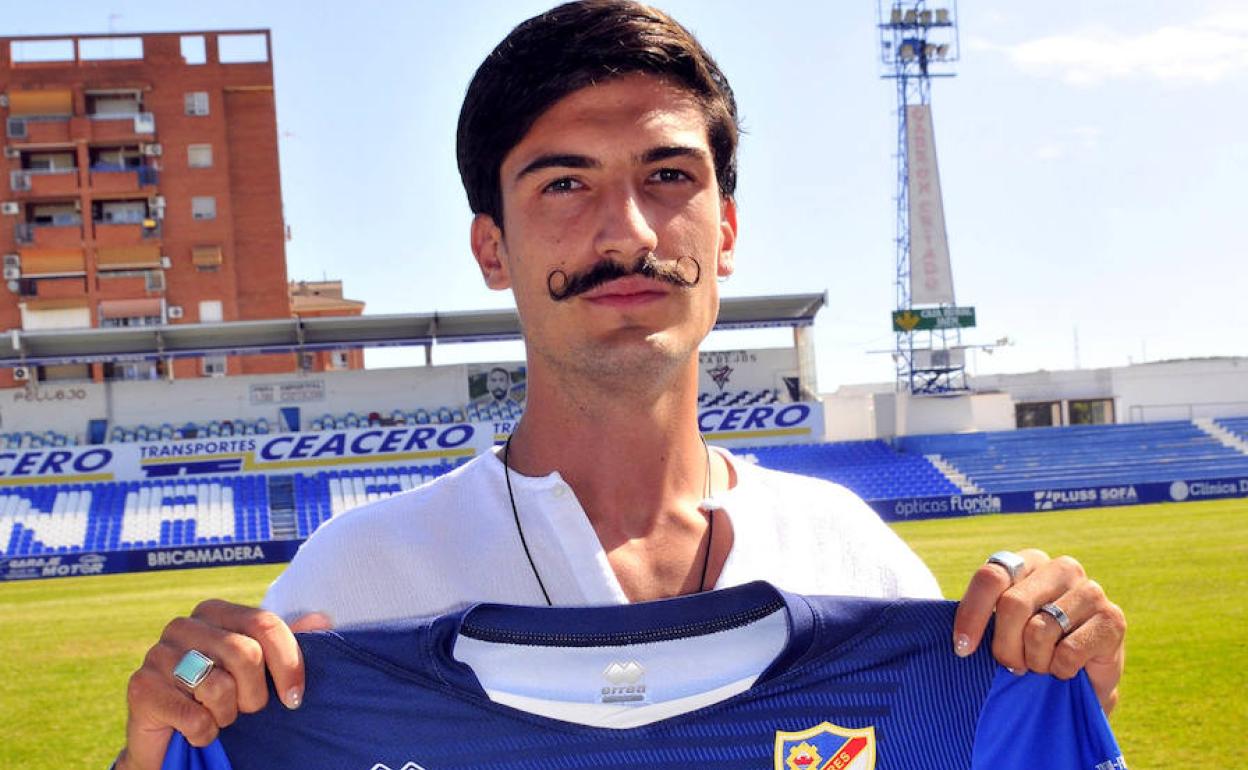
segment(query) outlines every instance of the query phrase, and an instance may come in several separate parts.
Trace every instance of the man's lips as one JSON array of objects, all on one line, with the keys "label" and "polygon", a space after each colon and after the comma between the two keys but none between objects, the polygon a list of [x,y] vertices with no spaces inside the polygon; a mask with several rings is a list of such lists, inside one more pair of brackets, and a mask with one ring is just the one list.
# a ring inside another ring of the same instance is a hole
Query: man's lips
[{"label": "man's lips", "polygon": [[669,287],[663,283],[641,276],[628,276],[610,281],[582,295],[584,299],[600,304],[619,305],[636,304],[661,298],[669,293]]}]

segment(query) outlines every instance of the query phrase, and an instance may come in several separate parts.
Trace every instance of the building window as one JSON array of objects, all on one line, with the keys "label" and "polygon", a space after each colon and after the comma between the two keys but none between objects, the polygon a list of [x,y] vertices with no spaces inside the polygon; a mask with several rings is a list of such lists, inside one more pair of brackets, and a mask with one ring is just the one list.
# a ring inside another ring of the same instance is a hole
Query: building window
[{"label": "building window", "polygon": [[213,164],[212,146],[209,144],[193,144],[188,146],[187,150],[188,156],[188,166],[191,168],[210,168]]},{"label": "building window", "polygon": [[329,365],[329,369],[345,369],[349,368],[349,351],[343,350],[335,350],[330,352]]},{"label": "building window", "polygon": [[1113,399],[1089,399],[1085,400],[1071,400],[1068,403],[1070,425],[1087,425],[1110,424],[1114,423],[1114,416]]},{"label": "building window", "polygon": [[207,92],[189,92],[185,94],[185,114],[191,116],[205,116],[209,115],[209,96]]},{"label": "building window", "polygon": [[216,377],[222,377],[226,375],[226,368],[227,364],[225,356],[205,356],[202,360],[202,371],[205,376]]},{"label": "building window", "polygon": [[1016,418],[1016,424],[1017,428],[1042,427],[1061,425],[1061,413],[1060,402],[1041,402],[1019,403],[1015,404]]},{"label": "building window", "polygon": [[180,39],[180,48],[184,63],[188,65],[201,65],[207,62],[205,39],[204,35],[182,35]]},{"label": "building window", "polygon": [[214,196],[196,196],[192,198],[192,217],[196,220],[211,220],[216,218],[216,205]]},{"label": "building window", "polygon": [[126,317],[104,318],[100,319],[99,328],[106,328],[137,327],[148,326],[157,326],[163,324],[163,319],[159,316],[132,316]]},{"label": "building window", "polygon": [[215,323],[223,321],[223,307],[221,301],[215,300],[207,300],[199,302],[199,323]]},{"label": "building window", "polygon": [[148,361],[120,361],[116,362],[105,362],[103,366],[103,372],[105,380],[156,380],[162,376],[163,368],[160,362]]}]

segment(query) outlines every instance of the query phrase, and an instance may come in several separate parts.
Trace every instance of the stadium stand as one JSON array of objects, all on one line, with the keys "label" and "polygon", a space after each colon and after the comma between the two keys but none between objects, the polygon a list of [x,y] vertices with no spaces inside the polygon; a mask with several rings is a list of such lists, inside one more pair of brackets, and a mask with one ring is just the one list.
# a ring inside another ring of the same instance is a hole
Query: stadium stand
[{"label": "stadium stand", "polygon": [[26,431],[18,432],[0,433],[0,449],[13,449],[55,447],[76,445],[79,443],[76,437],[48,430],[40,433]]},{"label": "stadium stand", "polygon": [[0,494],[0,555],[8,557],[227,543],[261,542],[273,539],[305,538],[324,522],[346,510],[415,487],[456,467],[445,461],[440,464],[363,470],[336,470],[307,475],[263,476],[255,474],[173,481],[162,480],[26,487]]},{"label": "stadium stand", "polygon": [[1222,418],[1214,420],[1215,423],[1241,440],[1248,442],[1248,417],[1237,417],[1235,418]]},{"label": "stadium stand", "polygon": [[736,454],[751,459],[768,468],[818,477],[841,484],[868,500],[934,496],[958,494],[961,490],[924,457],[898,453],[882,440],[869,441],[770,446],[733,450]]},{"label": "stadium stand", "polygon": [[902,452],[920,455],[938,455],[987,492],[1006,492],[1169,481],[1194,478],[1248,474],[1248,456],[1226,445],[1187,420],[1155,423],[1039,428],[969,434],[902,437],[896,443]]},{"label": "stadium stand", "polygon": [[772,389],[754,391],[749,390],[729,391],[724,391],[717,393],[699,393],[698,404],[702,408],[718,406],[748,406],[777,403],[779,399],[778,391]]},{"label": "stadium stand", "polygon": [[272,426],[266,418],[261,418],[252,421],[242,420],[216,420],[201,422],[188,422],[178,426],[168,423],[158,425],[114,426],[109,430],[109,442],[114,443],[123,443],[157,441],[212,437],[258,435],[266,435],[274,431]]},{"label": "stadium stand", "polygon": [[[1123,425],[1040,428],[1001,432],[903,437],[890,444],[882,440],[759,447],[733,450],[736,455],[770,468],[815,476],[842,484],[868,500],[894,500],[960,494],[960,475],[987,493],[1134,484],[1147,482],[1248,475],[1248,453],[1235,447],[1248,438],[1248,418],[1218,419],[1219,429],[1236,438],[1220,438],[1195,423],[1184,421]],[[349,509],[414,488],[458,466],[446,460],[436,464],[395,467],[349,468],[277,475],[244,474],[211,477],[10,487],[0,494],[0,557],[32,556],[306,538],[323,523]],[[427,420],[457,416],[445,406],[440,415],[425,411]],[[353,415],[365,427],[380,415]],[[956,469],[949,476],[941,468]]]},{"label": "stadium stand", "polygon": [[[326,413],[309,420],[305,427],[309,431],[344,430],[371,427],[519,420],[523,413],[523,405],[510,401],[501,403],[492,401],[458,406],[440,406],[427,408],[380,410],[366,412]],[[281,426],[264,418],[256,420],[226,419],[180,424],[164,423],[157,425],[112,425],[108,433],[110,443],[128,443],[229,436],[261,435],[282,432]],[[746,390],[699,394],[699,407],[736,407],[778,403],[780,397],[775,389],[753,391]],[[24,436],[25,446],[59,446],[78,443],[75,438],[49,432],[46,436],[37,437],[33,434],[11,434]],[[0,434],[1,447],[10,434]]]}]

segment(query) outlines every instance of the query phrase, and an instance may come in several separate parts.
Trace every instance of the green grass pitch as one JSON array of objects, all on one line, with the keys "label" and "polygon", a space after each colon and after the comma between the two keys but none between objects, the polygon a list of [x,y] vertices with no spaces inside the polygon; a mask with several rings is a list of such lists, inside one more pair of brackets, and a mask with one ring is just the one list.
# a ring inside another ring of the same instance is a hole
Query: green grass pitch
[{"label": "green grass pitch", "polygon": [[[1248,632],[1248,499],[902,523],[896,528],[933,568],[947,596],[959,596],[971,571],[993,549],[1029,546],[1076,555],[1129,615],[1128,672],[1112,723],[1133,770],[1178,766],[1231,768],[1248,767]],[[123,738],[125,681],[166,621],[209,596],[256,603],[280,565],[63,579],[0,585],[0,770],[106,768]]]}]

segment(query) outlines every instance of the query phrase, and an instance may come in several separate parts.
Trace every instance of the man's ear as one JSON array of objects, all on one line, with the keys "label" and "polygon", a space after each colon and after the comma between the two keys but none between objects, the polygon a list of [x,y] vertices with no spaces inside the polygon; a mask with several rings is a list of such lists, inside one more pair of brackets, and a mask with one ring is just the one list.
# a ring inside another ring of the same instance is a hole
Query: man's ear
[{"label": "man's ear", "polygon": [[502,232],[490,215],[482,213],[475,216],[472,222],[470,235],[472,251],[488,288],[496,290],[504,290],[511,287],[511,280],[505,257],[506,255]]},{"label": "man's ear", "polygon": [[717,277],[722,279],[731,276],[734,270],[735,243],[737,235],[737,216],[735,200],[729,197],[724,197],[721,202],[720,245],[717,263]]}]

